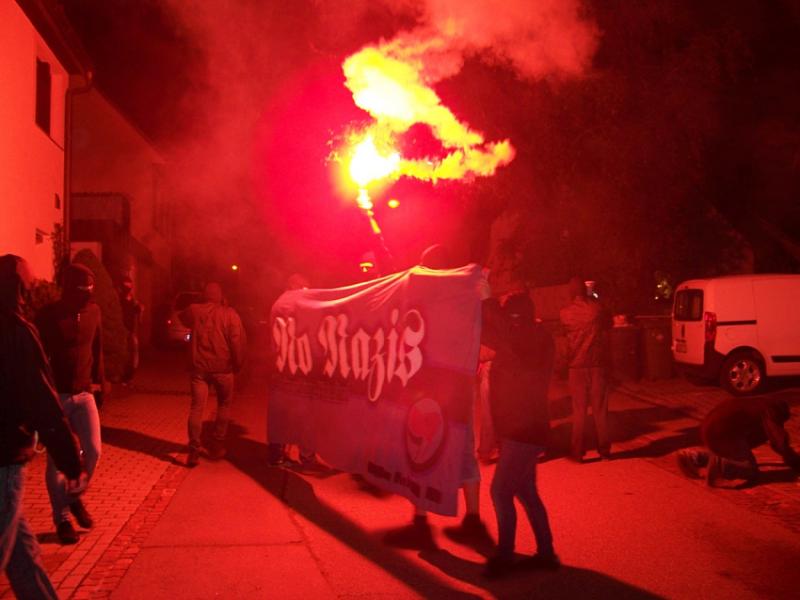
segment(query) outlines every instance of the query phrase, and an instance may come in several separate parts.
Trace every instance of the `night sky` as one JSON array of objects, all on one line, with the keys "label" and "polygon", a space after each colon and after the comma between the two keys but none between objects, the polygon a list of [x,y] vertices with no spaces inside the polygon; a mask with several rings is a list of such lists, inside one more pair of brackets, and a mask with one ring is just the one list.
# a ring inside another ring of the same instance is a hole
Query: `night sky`
[{"label": "night sky", "polygon": [[[389,245],[402,267],[412,263],[422,248],[438,240],[450,243],[467,261],[509,256],[521,278],[538,285],[561,283],[577,272],[601,281],[619,305],[638,304],[657,270],[677,279],[740,271],[798,271],[800,247],[800,0],[612,1],[575,2],[574,21],[593,31],[593,50],[582,68],[527,72],[490,51],[467,53],[461,72],[436,84],[436,91],[457,115],[491,139],[510,138],[518,151],[516,159],[492,178],[434,185],[402,180],[387,190],[376,206]],[[337,190],[329,157],[344,129],[369,117],[355,106],[343,84],[341,61],[361,47],[418,27],[449,6],[448,0],[389,2],[268,1],[190,2],[175,0],[64,0],[65,10],[95,63],[97,85],[157,144],[171,164],[175,198],[183,207],[180,224],[205,227],[210,239],[208,259],[235,239],[240,262],[266,262],[281,270],[304,268],[325,283],[346,280],[346,269],[370,246],[362,217]],[[518,214],[510,240],[498,249],[489,227],[499,215]],[[546,51],[572,39],[566,27],[540,32]],[[428,146],[430,135],[424,128],[410,131],[403,143],[408,153]],[[401,199],[397,211],[384,208],[389,196]]]}]

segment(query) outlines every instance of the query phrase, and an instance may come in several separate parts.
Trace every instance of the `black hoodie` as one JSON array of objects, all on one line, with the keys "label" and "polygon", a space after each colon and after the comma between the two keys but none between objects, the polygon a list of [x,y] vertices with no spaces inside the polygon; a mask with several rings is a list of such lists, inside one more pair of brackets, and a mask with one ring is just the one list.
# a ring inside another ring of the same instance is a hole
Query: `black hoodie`
[{"label": "black hoodie", "polygon": [[81,473],[81,462],[77,443],[67,423],[54,386],[52,374],[35,329],[20,313],[24,286],[20,272],[26,263],[14,255],[0,256],[0,466],[26,463],[33,456],[36,431],[60,470],[70,479],[76,479]]}]

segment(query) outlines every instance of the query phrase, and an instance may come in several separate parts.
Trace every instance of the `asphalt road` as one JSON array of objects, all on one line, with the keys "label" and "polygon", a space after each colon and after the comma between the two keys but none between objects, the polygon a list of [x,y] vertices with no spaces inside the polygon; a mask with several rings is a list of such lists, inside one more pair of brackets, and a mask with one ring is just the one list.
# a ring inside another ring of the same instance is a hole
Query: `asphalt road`
[{"label": "asphalt road", "polygon": [[[650,448],[661,433],[674,440],[674,430],[687,431],[693,427],[692,419],[666,413],[647,422],[647,436],[642,438],[640,416],[651,413],[653,406],[620,394],[612,396],[612,410],[616,413],[620,439],[626,439],[616,460],[578,465],[559,458],[540,464],[540,490],[549,511],[557,551],[565,566],[556,573],[517,574],[501,581],[489,581],[482,576],[483,555],[475,549],[451,542],[441,531],[458,520],[431,515],[438,548],[430,550],[396,549],[383,544],[384,533],[408,523],[412,512],[408,501],[367,487],[345,473],[303,474],[292,470],[269,468],[264,464],[266,401],[257,372],[236,402],[229,456],[219,463],[203,462],[182,481],[112,597],[119,598],[440,598],[455,597],[540,598],[795,598],[800,587],[800,537],[781,523],[667,469],[638,450]],[[493,536],[497,532],[487,490],[494,467],[482,466],[482,514]],[[533,536],[520,510],[517,551],[527,555],[534,551]]]}]

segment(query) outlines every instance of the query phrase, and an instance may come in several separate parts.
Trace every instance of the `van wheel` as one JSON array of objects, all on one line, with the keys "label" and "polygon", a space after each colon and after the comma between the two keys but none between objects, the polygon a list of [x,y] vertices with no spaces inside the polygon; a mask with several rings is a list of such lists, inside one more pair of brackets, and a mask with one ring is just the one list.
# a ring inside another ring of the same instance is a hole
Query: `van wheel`
[{"label": "van wheel", "polygon": [[759,357],[749,352],[738,352],[727,357],[721,369],[720,380],[721,386],[734,395],[740,396],[753,394],[760,390],[765,379],[763,363]]}]

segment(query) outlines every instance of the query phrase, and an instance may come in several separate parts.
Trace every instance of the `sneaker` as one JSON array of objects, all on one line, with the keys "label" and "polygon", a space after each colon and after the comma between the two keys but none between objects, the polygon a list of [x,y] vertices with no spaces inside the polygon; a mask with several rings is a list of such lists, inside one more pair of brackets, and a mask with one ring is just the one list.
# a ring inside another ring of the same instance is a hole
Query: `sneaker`
[{"label": "sneaker", "polygon": [[68,545],[76,544],[79,540],[78,535],[71,522],[67,519],[58,523],[56,531],[59,540],[61,544]]},{"label": "sneaker", "polygon": [[90,529],[93,527],[93,520],[82,501],[83,500],[77,499],[69,505],[69,509],[73,516],[75,517],[76,521],[81,528]]},{"label": "sneaker", "polygon": [[302,456],[301,454],[300,459],[298,466],[301,470],[323,472],[329,470],[327,466],[320,461],[315,455],[308,456]]},{"label": "sneaker", "polygon": [[435,548],[432,532],[426,517],[419,517],[415,516],[412,524],[389,532],[384,537],[384,543],[390,546],[407,549],[428,549]]},{"label": "sneaker", "polygon": [[499,556],[493,556],[486,562],[483,574],[488,579],[492,580],[501,578],[508,575],[514,570],[515,566],[513,559]]},{"label": "sneaker", "polygon": [[518,565],[521,570],[540,570],[555,571],[559,569],[561,565],[560,561],[555,554],[542,554],[538,553],[534,555],[524,559]]},{"label": "sneaker", "polygon": [[447,537],[455,542],[467,545],[482,545],[489,546],[493,545],[493,540],[486,527],[477,514],[467,514],[463,519],[460,525],[448,527],[444,528],[444,532]]},{"label": "sneaker", "polygon": [[696,465],[692,455],[684,449],[677,452],[676,457],[677,464],[683,475],[691,479],[700,479],[701,477],[698,466]]},{"label": "sneaker", "polygon": [[196,467],[199,463],[200,451],[197,449],[191,449],[188,454],[186,465],[188,468],[192,468]]}]

